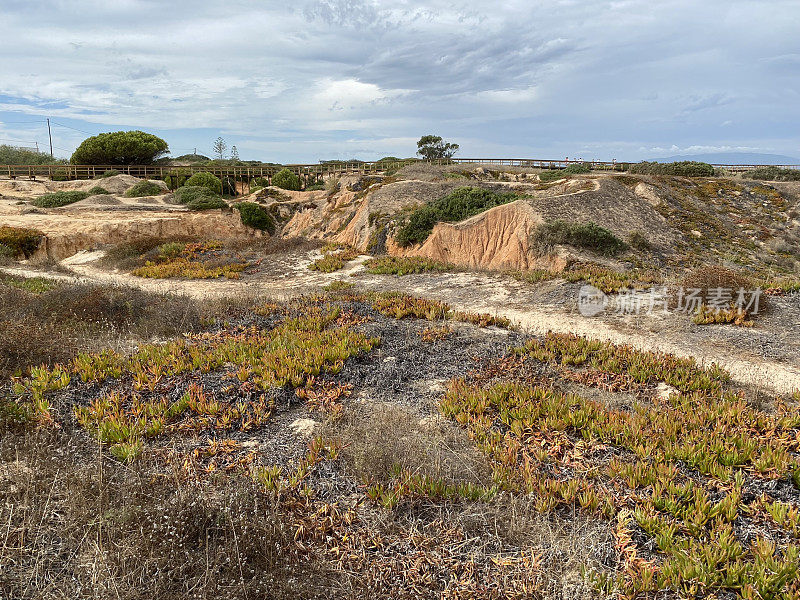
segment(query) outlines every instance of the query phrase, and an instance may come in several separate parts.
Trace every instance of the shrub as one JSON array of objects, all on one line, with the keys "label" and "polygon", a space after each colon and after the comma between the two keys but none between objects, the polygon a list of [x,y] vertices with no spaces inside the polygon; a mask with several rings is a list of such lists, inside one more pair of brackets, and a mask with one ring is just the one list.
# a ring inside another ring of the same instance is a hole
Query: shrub
[{"label": "shrub", "polygon": [[120,131],[118,132],[104,133],[85,139],[72,155],[71,160],[72,164],[103,165],[150,164],[156,159],[168,153],[168,143],[157,136],[140,131]]},{"label": "shrub", "polygon": [[234,207],[239,211],[242,223],[247,226],[274,234],[275,230],[275,222],[271,215],[261,206],[252,202],[241,202]]},{"label": "shrub", "polygon": [[127,190],[124,195],[127,197],[143,197],[156,195],[160,194],[164,191],[163,188],[153,181],[146,180],[137,183]]},{"label": "shrub", "polygon": [[228,208],[228,204],[221,197],[214,195],[216,196],[205,196],[199,197],[186,203],[187,209],[195,211],[199,211],[217,209],[223,209]]},{"label": "shrub", "polygon": [[170,190],[174,190],[181,187],[186,184],[186,181],[190,178],[191,174],[184,170],[179,170],[175,171],[171,171],[164,176],[164,180]]},{"label": "shrub", "polygon": [[462,187],[455,190],[450,194],[431,203],[422,206],[411,213],[406,222],[399,230],[396,239],[402,247],[424,242],[430,234],[435,224],[440,221],[449,222],[455,222],[463,220],[497,206],[511,202],[519,197],[513,193],[499,193],[484,189],[469,187]]},{"label": "shrub", "polygon": [[590,173],[591,169],[588,163],[584,163],[580,164],[571,164],[564,169],[563,169],[562,173],[567,174],[583,174]]},{"label": "shrub", "polygon": [[272,185],[283,189],[296,191],[300,190],[300,180],[298,176],[288,169],[284,168],[273,176],[272,181]]},{"label": "shrub", "polygon": [[174,193],[174,198],[177,203],[182,204],[187,204],[204,198],[208,199],[213,198],[219,198],[219,195],[214,192],[207,187],[187,185],[177,189]]},{"label": "shrub", "polygon": [[33,200],[34,206],[41,208],[55,208],[65,206],[87,198],[89,194],[83,191],[62,191],[43,195]]},{"label": "shrub", "polygon": [[745,177],[758,180],[781,181],[800,181],[800,170],[794,169],[787,169],[771,166],[760,167],[747,172],[744,175]]},{"label": "shrub", "polygon": [[546,249],[558,244],[567,244],[579,248],[583,248],[607,255],[614,255],[626,249],[627,245],[609,230],[592,222],[584,223],[570,223],[559,219],[539,225],[532,236],[541,249]]},{"label": "shrub", "polygon": [[67,171],[63,169],[57,169],[50,174],[50,181],[67,181],[71,179]]},{"label": "shrub", "polygon": [[44,233],[35,229],[21,228],[4,225],[0,227],[0,246],[6,249],[6,253],[13,258],[20,256],[27,258],[33,254],[38,248],[41,242],[44,237]]},{"label": "shrub", "polygon": [[67,162],[62,159],[53,159],[49,153],[39,152],[23,149],[13,146],[2,144],[0,147],[0,164],[15,165],[35,165],[61,163]]},{"label": "shrub", "polygon": [[630,166],[629,172],[637,174],[662,175],[667,175],[693,177],[706,177],[714,175],[714,167],[707,163],[694,161],[684,161],[667,163],[648,162],[644,161]]},{"label": "shrub", "polygon": [[[736,310],[735,304],[740,290],[744,290],[747,298],[756,287],[748,276],[718,265],[707,265],[696,269],[688,273],[680,282],[681,287],[687,298],[695,292],[703,302],[695,316],[695,322],[699,324],[726,323],[734,323],[738,325],[750,325],[746,320],[752,313],[762,312],[767,309],[766,297],[762,294],[759,298],[759,305],[756,311],[754,306],[746,310]],[[720,305],[720,298],[730,296],[730,301],[725,308]]]},{"label": "shrub", "polygon": [[222,184],[221,180],[212,174],[207,172],[200,172],[194,174],[185,181],[184,186],[195,186],[204,187],[218,194],[222,194]]},{"label": "shrub", "polygon": [[110,169],[105,171],[100,175],[94,178],[96,179],[100,179],[112,177],[118,175],[119,175],[119,171],[112,169]]},{"label": "shrub", "polygon": [[256,177],[250,180],[250,191],[254,192],[258,190],[269,186],[269,180],[264,177]]},{"label": "shrub", "polygon": [[644,251],[651,249],[651,245],[649,241],[644,234],[639,231],[632,231],[628,237],[628,244],[633,248],[637,250]]},{"label": "shrub", "polygon": [[95,186],[88,190],[88,194],[91,195],[106,195],[111,193],[106,189],[101,186]]},{"label": "shrub", "polygon": [[305,191],[323,191],[327,188],[326,187],[324,183],[313,183],[315,184],[310,184],[306,186]]}]

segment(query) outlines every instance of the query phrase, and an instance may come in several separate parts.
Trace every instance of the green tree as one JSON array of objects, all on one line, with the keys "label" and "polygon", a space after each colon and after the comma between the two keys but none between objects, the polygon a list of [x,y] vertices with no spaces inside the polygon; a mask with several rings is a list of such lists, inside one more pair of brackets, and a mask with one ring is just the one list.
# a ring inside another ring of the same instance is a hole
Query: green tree
[{"label": "green tree", "polygon": [[417,144],[418,149],[417,154],[426,160],[439,159],[447,159],[452,157],[459,149],[459,145],[454,143],[446,143],[440,136],[426,135],[421,137]]},{"label": "green tree", "polygon": [[225,152],[227,149],[227,145],[222,137],[218,137],[213,144],[212,148],[216,156],[219,160],[223,160],[225,156]]},{"label": "green tree", "polygon": [[102,164],[115,165],[148,164],[168,153],[169,149],[166,141],[154,135],[139,130],[104,133],[85,139],[72,155],[71,160],[72,164]]}]

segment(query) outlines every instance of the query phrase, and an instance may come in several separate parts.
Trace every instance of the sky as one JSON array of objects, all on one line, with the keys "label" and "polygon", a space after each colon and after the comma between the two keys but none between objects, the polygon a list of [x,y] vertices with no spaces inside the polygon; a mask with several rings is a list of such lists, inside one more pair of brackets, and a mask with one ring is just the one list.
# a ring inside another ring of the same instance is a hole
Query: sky
[{"label": "sky", "polygon": [[800,155],[800,0],[519,0],[500,2],[421,0],[300,0],[296,2],[183,0],[1,0],[0,9],[0,144],[48,147],[45,118],[50,117],[55,155],[67,157],[85,137],[102,132],[137,128],[165,138],[174,156],[195,151],[211,156],[213,142],[219,135],[245,159],[289,163],[355,157],[367,160],[388,156],[413,156],[419,136],[432,133],[459,144],[461,157],[635,160],[671,155],[732,151]]}]

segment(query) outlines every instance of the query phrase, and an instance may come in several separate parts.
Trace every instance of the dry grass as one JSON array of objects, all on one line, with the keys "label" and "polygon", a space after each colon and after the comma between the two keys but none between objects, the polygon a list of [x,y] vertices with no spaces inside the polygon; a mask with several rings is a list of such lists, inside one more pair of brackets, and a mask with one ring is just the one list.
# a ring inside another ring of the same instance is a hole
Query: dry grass
[{"label": "dry grass", "polygon": [[37,280],[7,279],[0,282],[0,372],[3,377],[25,370],[31,365],[52,364],[67,361],[79,351],[98,349],[104,346],[129,345],[132,340],[175,335],[182,332],[195,330],[200,326],[201,312],[198,304],[186,298],[145,293],[137,288],[44,282]]}]

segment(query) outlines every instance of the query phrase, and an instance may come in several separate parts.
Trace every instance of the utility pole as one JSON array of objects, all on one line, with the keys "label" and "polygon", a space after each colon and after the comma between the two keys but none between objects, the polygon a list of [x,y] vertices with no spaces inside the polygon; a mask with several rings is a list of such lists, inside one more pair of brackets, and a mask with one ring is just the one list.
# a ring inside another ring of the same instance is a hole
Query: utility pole
[{"label": "utility pole", "polygon": [[48,134],[49,138],[50,148],[51,159],[55,158],[54,157],[53,151],[52,138],[50,124],[50,120],[51,119],[47,118]]}]

